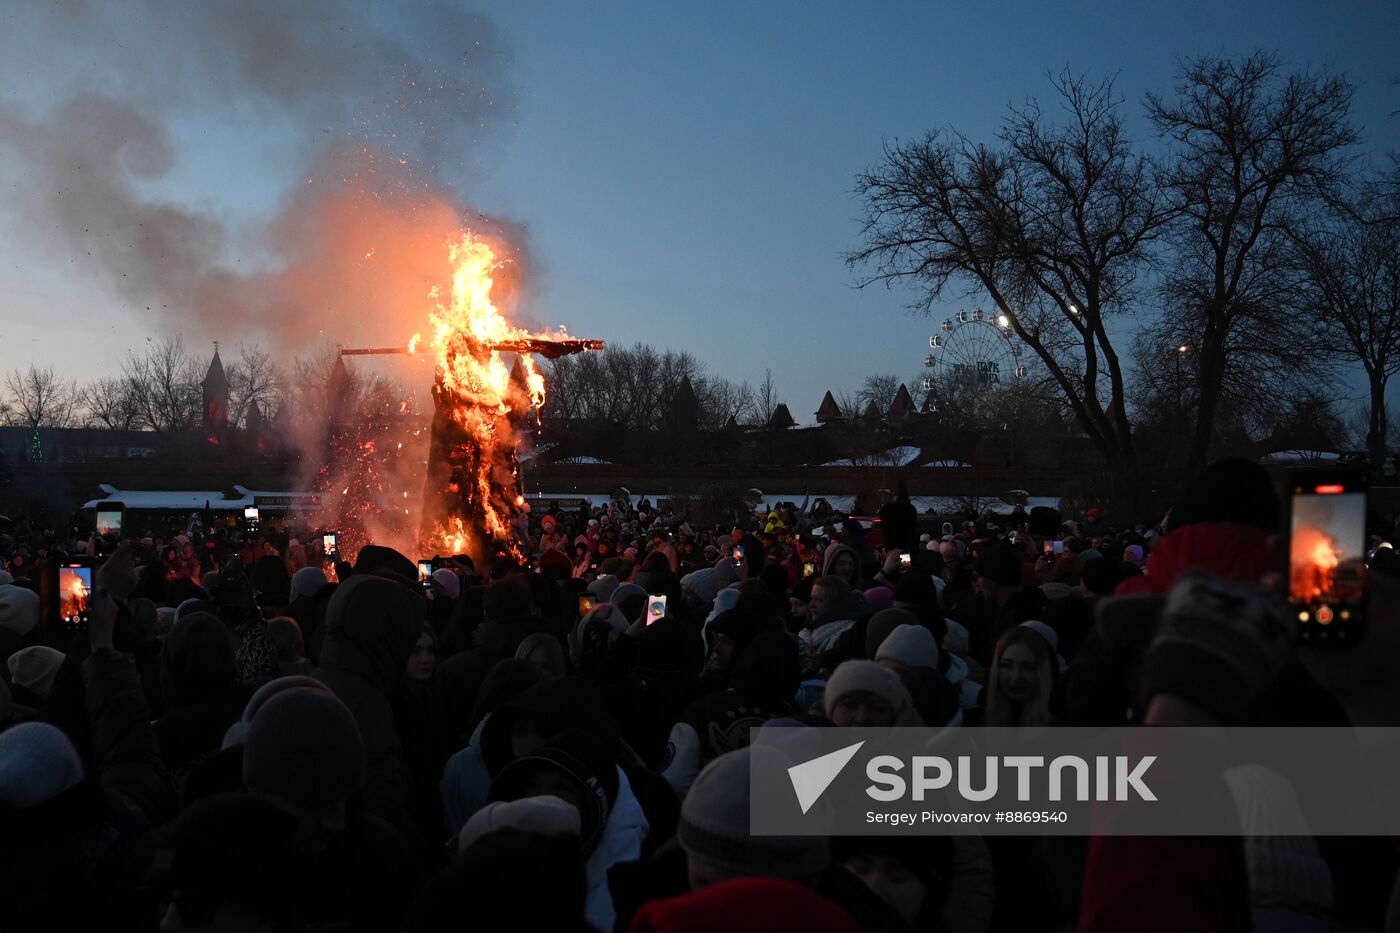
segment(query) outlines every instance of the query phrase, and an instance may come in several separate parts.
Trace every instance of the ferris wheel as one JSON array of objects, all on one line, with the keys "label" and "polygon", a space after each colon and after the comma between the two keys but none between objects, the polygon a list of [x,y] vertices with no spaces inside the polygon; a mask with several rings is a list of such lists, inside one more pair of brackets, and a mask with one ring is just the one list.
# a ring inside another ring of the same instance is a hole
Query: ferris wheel
[{"label": "ferris wheel", "polygon": [[1022,359],[1022,347],[1012,338],[1010,321],[1001,313],[989,319],[980,308],[960,310],[955,317],[942,321],[939,332],[929,338],[930,353],[924,358],[924,365],[930,372],[923,377],[923,390],[932,392],[937,388],[970,393],[993,391],[1022,382],[1027,378],[1027,367]]}]

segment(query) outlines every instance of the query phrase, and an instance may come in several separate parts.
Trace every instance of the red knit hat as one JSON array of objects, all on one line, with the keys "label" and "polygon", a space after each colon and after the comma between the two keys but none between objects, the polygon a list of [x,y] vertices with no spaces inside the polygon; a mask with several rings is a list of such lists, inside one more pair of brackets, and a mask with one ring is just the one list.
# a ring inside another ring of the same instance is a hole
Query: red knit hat
[{"label": "red knit hat", "polygon": [[802,930],[806,933],[858,933],[860,928],[845,910],[806,887],[790,881],[763,877],[741,877],[718,883],[684,895],[644,903],[634,917],[630,929],[631,933],[704,933],[721,929],[728,933],[770,933],[777,929]]}]

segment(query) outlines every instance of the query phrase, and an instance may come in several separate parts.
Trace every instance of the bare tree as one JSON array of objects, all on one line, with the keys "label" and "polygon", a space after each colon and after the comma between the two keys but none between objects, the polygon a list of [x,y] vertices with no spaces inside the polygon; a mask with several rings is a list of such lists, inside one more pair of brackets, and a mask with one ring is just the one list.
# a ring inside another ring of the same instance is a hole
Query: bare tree
[{"label": "bare tree", "polygon": [[82,387],[77,394],[77,407],[81,414],[82,421],[85,426],[113,430],[132,430],[138,427],[140,415],[130,380],[122,378],[103,378]]},{"label": "bare tree", "polygon": [[756,409],[752,423],[759,425],[766,425],[772,416],[776,407],[779,403],[777,392],[771,369],[766,369],[763,381],[759,383],[755,393]]},{"label": "bare tree", "polygon": [[879,374],[867,376],[863,381],[857,395],[857,402],[863,407],[873,402],[882,413],[887,410],[894,399],[900,384],[898,377],[892,374]]},{"label": "bare tree", "polygon": [[1305,272],[1304,295],[1314,311],[1316,345],[1335,358],[1359,362],[1366,376],[1369,398],[1365,444],[1372,464],[1379,468],[1387,456],[1388,420],[1385,395],[1389,379],[1400,370],[1400,220],[1373,217],[1364,204],[1353,215],[1349,212],[1334,223],[1296,238],[1298,253]]},{"label": "bare tree", "polygon": [[989,296],[1008,330],[1037,356],[1078,422],[1131,495],[1137,487],[1136,458],[1126,400],[1126,374],[1108,324],[1133,303],[1135,279],[1148,258],[1147,248],[1167,218],[1146,159],[1133,151],[1125,131],[1111,80],[1095,85],[1066,71],[1052,81],[1062,103],[1063,121],[1055,124],[1035,101],[1008,113],[995,146],[978,144],[957,133],[931,133],[919,142],[887,148],[883,164],[859,178],[858,190],[866,199],[865,246],[847,258],[875,270],[860,283],[912,281],[922,290],[914,308],[927,312],[951,293]]},{"label": "bare tree", "polygon": [[698,426],[701,431],[712,431],[720,429],[732,418],[738,423],[748,422],[754,417],[757,407],[755,389],[746,381],[736,383],[720,377],[707,376],[700,379],[694,386],[700,408]]},{"label": "bare tree", "polygon": [[1258,53],[1240,61],[1204,57],[1183,63],[1174,96],[1148,95],[1148,114],[1162,135],[1173,144],[1163,175],[1175,212],[1161,295],[1170,321],[1188,336],[1197,373],[1196,415],[1187,455],[1188,468],[1203,466],[1209,454],[1217,413],[1230,366],[1252,366],[1261,371],[1296,356],[1291,338],[1298,320],[1291,299],[1295,287],[1289,234],[1319,202],[1331,198],[1348,170],[1344,151],[1358,139],[1349,121],[1353,86],[1341,77],[1302,72],[1284,73],[1276,56]]},{"label": "bare tree", "polygon": [[52,368],[41,369],[31,362],[27,370],[14,370],[5,377],[4,385],[9,397],[3,415],[6,424],[31,428],[48,427],[68,427],[72,425],[76,408],[76,389],[72,383],[61,380]]},{"label": "bare tree", "polygon": [[599,419],[623,424],[628,430],[641,431],[661,430],[667,426],[675,396],[683,380],[689,379],[702,407],[702,421],[706,415],[706,404],[726,410],[724,418],[747,411],[749,390],[706,381],[703,364],[689,352],[657,349],[639,342],[630,347],[610,346],[602,352],[567,356],[545,362],[546,398],[545,415],[563,419]]},{"label": "bare tree", "polygon": [[143,428],[159,432],[190,430],[200,423],[202,408],[201,380],[203,376],[201,365],[187,354],[182,339],[177,336],[154,344],[143,354],[129,357],[123,368],[137,412],[136,423]]},{"label": "bare tree", "polygon": [[269,353],[255,346],[239,346],[239,359],[227,370],[230,389],[229,414],[229,423],[233,425],[243,424],[252,403],[256,402],[264,413],[271,416],[282,396],[282,376]]}]

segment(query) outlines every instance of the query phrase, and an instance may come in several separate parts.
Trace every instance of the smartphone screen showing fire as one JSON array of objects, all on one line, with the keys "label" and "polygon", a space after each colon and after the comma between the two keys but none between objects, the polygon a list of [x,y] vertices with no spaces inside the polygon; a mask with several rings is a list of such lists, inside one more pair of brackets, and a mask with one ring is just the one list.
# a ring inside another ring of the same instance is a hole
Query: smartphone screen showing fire
[{"label": "smartphone screen showing fire", "polygon": [[92,584],[92,567],[69,567],[65,566],[58,568],[59,615],[63,622],[70,625],[87,620]]},{"label": "smartphone screen showing fire", "polygon": [[120,536],[122,527],[122,512],[118,510],[108,510],[99,508],[96,513],[95,527],[98,536]]},{"label": "smartphone screen showing fire", "polygon": [[1289,572],[1289,600],[1297,610],[1304,640],[1328,639],[1344,640],[1353,623],[1359,623],[1362,610],[1366,520],[1366,494],[1363,488],[1336,481],[1293,484],[1291,508]]}]

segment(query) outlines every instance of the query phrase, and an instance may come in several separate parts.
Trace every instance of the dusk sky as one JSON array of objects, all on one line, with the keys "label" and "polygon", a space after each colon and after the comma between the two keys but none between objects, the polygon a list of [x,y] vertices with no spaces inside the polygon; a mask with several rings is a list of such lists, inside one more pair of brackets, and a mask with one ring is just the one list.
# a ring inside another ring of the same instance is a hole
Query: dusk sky
[{"label": "dusk sky", "polygon": [[[1359,85],[1354,113],[1372,159],[1399,148],[1400,4],[1393,2],[960,3],[916,2],[498,3],[425,14],[421,4],[322,2],[303,5],[304,60],[290,69],[255,35],[251,71],[234,74],[217,18],[175,13],[181,5],[16,2],[0,11],[0,344],[0,370],[47,364],[78,380],[117,374],[125,354],[177,329],[201,357],[212,340],[272,343],[281,352],[309,349],[306,333],[269,336],[226,313],[196,318],[148,284],[161,268],[123,271],[120,217],[105,234],[83,229],[83,206],[53,196],[66,171],[87,173],[109,156],[99,135],[71,135],[61,108],[73,95],[97,92],[164,130],[124,152],[110,193],[201,219],[177,228],[218,252],[193,251],[203,260],[244,273],[278,267],[262,235],[328,145],[368,141],[468,207],[529,232],[523,318],[616,343],[644,342],[694,353],[717,375],[760,382],[767,367],[798,421],[810,421],[824,389],[854,391],[867,373],[915,374],[937,321],[958,308],[954,300],[932,321],[906,311],[911,294],[877,285],[859,291],[842,255],[860,244],[856,174],[876,163],[884,145],[945,125],[990,140],[1008,104],[1050,95],[1046,71],[1114,72],[1139,139],[1152,139],[1139,105],[1146,90],[1170,90],[1179,56],[1275,50],[1290,64],[1342,71]],[[455,95],[447,106],[384,108],[402,92],[386,77],[394,49],[407,50],[424,74],[444,74]],[[313,332],[351,346],[384,334],[330,314]],[[338,59],[360,55],[364,40],[383,40],[361,69]],[[185,259],[166,252],[169,273]]]}]

